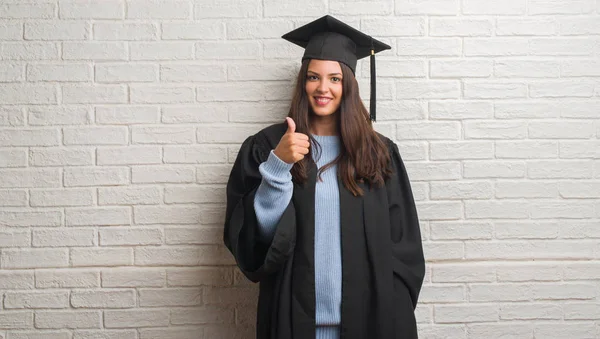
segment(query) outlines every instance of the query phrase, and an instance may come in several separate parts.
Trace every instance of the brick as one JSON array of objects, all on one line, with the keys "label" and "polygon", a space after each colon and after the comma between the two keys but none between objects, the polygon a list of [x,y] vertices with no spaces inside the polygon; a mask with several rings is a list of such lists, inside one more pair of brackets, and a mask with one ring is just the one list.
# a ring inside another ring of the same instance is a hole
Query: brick
[{"label": "brick", "polygon": [[171,310],[171,324],[180,325],[207,324],[235,324],[235,318],[234,311],[239,314],[240,309],[236,310],[220,306],[214,306],[175,308]]},{"label": "brick", "polygon": [[54,18],[55,14],[56,4],[52,3],[5,3],[0,5],[0,18],[17,19],[47,19]]},{"label": "brick", "polygon": [[13,148],[1,149],[0,147],[0,167],[27,167],[27,154],[25,149],[21,148]]},{"label": "brick", "polygon": [[403,122],[397,125],[397,139],[400,140],[428,139],[441,140],[457,140],[460,136],[460,125],[456,122]]},{"label": "brick", "polygon": [[63,19],[122,19],[124,16],[124,9],[125,5],[123,1],[117,0],[118,1],[110,0],[93,0],[89,1],[59,1],[59,16]]},{"label": "brick", "polygon": [[442,305],[434,307],[434,319],[436,323],[454,323],[459,322],[464,323],[497,321],[499,317],[498,307],[495,305],[479,305],[469,304],[467,305]]},{"label": "brick", "polygon": [[560,282],[556,283],[549,283],[537,284],[533,286],[533,291],[532,295],[535,300],[561,300],[578,299],[582,300],[587,299],[595,299],[595,292],[596,284],[590,283],[567,283]]},{"label": "brick", "polygon": [[498,18],[496,24],[496,29],[495,31],[497,36],[547,36],[556,35],[558,31],[556,21],[546,18],[541,19],[533,18]]},{"label": "brick", "polygon": [[7,82],[22,82],[25,78],[23,75],[23,71],[24,67],[20,64],[16,64],[12,63],[13,64],[0,64],[0,83]]},{"label": "brick", "polygon": [[561,76],[565,77],[594,76],[600,76],[600,62],[593,60],[568,60],[561,62]]},{"label": "brick", "polygon": [[108,22],[99,22],[93,24],[94,40],[123,41],[155,40],[156,40],[158,36],[157,30],[157,26],[151,23],[136,23]]},{"label": "brick", "polygon": [[[219,20],[205,19],[192,22],[163,22],[162,25],[161,36],[162,40],[221,40],[225,38],[225,23]],[[230,11],[235,8],[229,7]]]},{"label": "brick", "polygon": [[127,60],[128,55],[126,46],[124,42],[64,42],[62,48],[64,60],[98,60],[96,61],[105,60]]},{"label": "brick", "polygon": [[593,12],[594,8],[593,0],[575,0],[565,3],[561,1],[551,0],[528,0],[528,14],[533,15],[562,14],[584,14]]},{"label": "brick", "polygon": [[34,210],[13,210],[5,209],[0,212],[0,224],[12,227],[21,226],[60,226],[62,221],[62,214],[60,211],[46,210],[42,210],[38,211]]},{"label": "brick", "polygon": [[549,80],[547,82],[533,83],[529,84],[529,95],[534,98],[539,98],[550,97],[554,98],[571,97],[593,97],[594,89],[596,85],[594,81],[589,81],[559,80],[555,81]]},{"label": "brick", "polygon": [[527,126],[526,126],[520,122],[486,121],[470,121],[464,123],[464,132],[465,138],[472,139],[521,139],[526,138],[527,134]]},{"label": "brick", "polygon": [[132,310],[110,310],[104,311],[104,326],[107,328],[126,328],[133,327],[131,328],[144,327],[165,327],[169,325],[169,309],[163,309],[156,310],[150,309],[134,309]]},{"label": "brick", "polygon": [[507,78],[531,78],[529,77],[549,78],[553,77],[557,79],[560,75],[560,63],[556,61],[530,60],[496,60],[494,66],[494,75],[498,77]]},{"label": "brick", "polygon": [[[567,239],[576,238],[598,238],[600,233],[600,229],[594,227],[593,221],[571,221],[570,223],[566,224],[559,230],[561,238],[569,238]],[[565,279],[570,279],[572,275],[567,275],[567,273],[564,274],[570,278],[565,277]]]},{"label": "brick", "polygon": [[467,60],[430,60],[430,78],[445,78],[468,77],[489,77],[493,72],[493,61],[489,60],[481,60],[471,59]]},{"label": "brick", "polygon": [[55,64],[37,64],[33,65],[27,65],[27,81],[56,81],[67,82],[92,81],[92,67],[87,64],[71,64],[67,65]]},{"label": "brick", "polygon": [[100,276],[99,272],[92,270],[67,268],[69,269],[37,270],[35,272],[36,288],[86,288],[99,287]]},{"label": "brick", "polygon": [[560,18],[558,21],[559,28],[558,31],[560,35],[589,35],[600,34],[600,25],[598,22],[597,17],[581,17],[577,16],[575,17],[570,17]]},{"label": "brick", "polygon": [[535,219],[564,218],[574,219],[581,218],[590,218],[594,217],[594,205],[590,202],[581,201],[581,202],[574,201],[565,203],[557,202],[547,202],[545,205],[538,202],[531,203],[530,214],[530,218]]},{"label": "brick", "polygon": [[423,247],[424,255],[430,260],[434,260],[438,261],[445,260],[451,260],[455,259],[458,260],[464,258],[464,246],[462,242],[427,242],[423,243]]},{"label": "brick", "polygon": [[161,158],[161,147],[146,147],[130,146],[132,147],[102,148],[97,148],[97,165],[120,165],[143,164],[158,164],[162,163]]},{"label": "brick", "polygon": [[441,18],[432,17],[429,21],[429,36],[436,36],[448,37],[461,36],[468,37],[479,36],[491,36],[493,24],[490,20],[482,19],[447,18],[439,17]]},{"label": "brick", "polygon": [[550,263],[540,263],[536,262],[531,264],[527,263],[503,263],[496,266],[497,277],[498,281],[511,282],[549,281],[556,281],[561,279],[562,271],[562,265]]},{"label": "brick", "polygon": [[191,19],[192,7],[191,2],[185,1],[177,1],[179,0],[171,1],[127,1],[127,19]]},{"label": "brick", "polygon": [[80,247],[93,246],[96,244],[95,237],[95,230],[88,228],[72,228],[64,229],[58,228],[60,229],[51,229],[33,230],[33,241],[32,243],[34,247],[56,247],[75,246]]},{"label": "brick", "polygon": [[410,36],[425,36],[425,21],[423,18],[413,17],[415,18],[407,17],[400,18],[388,17],[381,17],[383,18],[371,19],[361,19],[361,28],[365,31],[367,31],[374,36],[383,37]]},{"label": "brick", "polygon": [[497,198],[558,198],[558,192],[557,185],[554,183],[541,182],[507,181],[497,181],[495,187]]},{"label": "brick", "polygon": [[470,283],[475,282],[492,282],[496,279],[495,267],[485,264],[437,264],[433,267],[432,276],[432,281],[438,283],[466,282]]},{"label": "brick", "polygon": [[0,107],[0,126],[24,126],[24,118],[23,111],[18,108]]},{"label": "brick", "polygon": [[0,328],[7,329],[7,330],[14,329],[33,329],[33,312],[29,311],[15,311],[13,312],[3,312],[0,316]]},{"label": "brick", "polygon": [[446,284],[442,285],[425,285],[423,286],[419,296],[419,302],[426,303],[433,303],[438,302],[442,303],[451,302],[457,302],[466,301],[465,294],[465,286],[459,285],[451,285]]},{"label": "brick", "polygon": [[70,257],[71,266],[75,267],[80,266],[98,266],[102,267],[111,266],[125,266],[133,264],[133,248],[71,248]]},{"label": "brick", "polygon": [[227,59],[251,59],[254,61],[260,57],[261,49],[260,44],[256,41],[202,41],[204,42],[199,42],[194,45],[196,53],[195,55],[196,59],[214,59],[218,60]]},{"label": "brick", "polygon": [[241,143],[250,135],[254,134],[260,130],[264,126],[260,125],[206,125],[197,127],[197,141],[200,143]]},{"label": "brick", "polygon": [[437,162],[435,163],[414,163],[406,164],[408,173],[411,179],[415,181],[426,180],[443,180],[460,179],[460,167],[458,162]]},{"label": "brick", "polygon": [[183,268],[175,267],[166,269],[167,279],[167,284],[170,286],[199,286],[203,285],[216,286],[224,286],[231,285],[233,281],[233,275],[231,269],[224,267],[209,267]]},{"label": "brick", "polygon": [[95,81],[98,82],[114,83],[125,82],[155,82],[158,78],[158,66],[151,64],[99,64],[95,66]]},{"label": "brick", "polygon": [[[220,104],[212,104],[207,103],[202,111],[198,111],[196,105],[188,105],[163,107],[161,111],[161,122],[166,124],[189,123],[206,123],[221,122],[247,120],[247,122],[253,122],[253,114],[256,110],[253,110],[253,105],[246,103],[243,112],[239,111],[239,114],[232,117],[230,116],[238,111],[234,108],[230,108]],[[265,110],[262,104],[263,109],[258,114],[266,115],[276,110],[274,109],[268,109],[276,105],[269,105]]]},{"label": "brick", "polygon": [[[140,330],[140,338],[145,339],[175,338],[182,339],[194,339],[203,333],[203,327],[189,327],[183,328],[172,327],[168,328],[146,329]],[[239,336],[234,338],[240,338]]]},{"label": "brick", "polygon": [[9,292],[4,295],[4,307],[7,309],[57,309],[69,307],[69,296],[68,291],[56,291],[52,292]]},{"label": "brick", "polygon": [[193,167],[185,166],[136,166],[132,168],[132,183],[189,183],[194,182],[195,172]]},{"label": "brick", "polygon": [[162,201],[162,188],[156,187],[108,187],[104,188],[98,188],[98,205],[135,205],[156,204],[160,204]]},{"label": "brick", "polygon": [[586,139],[593,138],[595,134],[594,126],[585,121],[579,122],[575,121],[571,122],[563,122],[560,123],[556,122],[530,122],[528,125],[528,132],[529,138],[558,139],[579,139],[577,138]]},{"label": "brick", "polygon": [[492,118],[494,110],[491,102],[481,101],[470,101],[434,100],[429,100],[429,119],[443,120],[450,119],[454,120],[475,119],[479,119]]},{"label": "brick", "polygon": [[64,103],[86,103],[95,104],[102,103],[106,104],[111,103],[116,104],[128,102],[127,95],[127,87],[124,85],[80,85],[62,85],[62,98]]},{"label": "brick", "polygon": [[538,161],[532,161],[528,163],[528,177],[536,179],[555,179],[566,178],[583,179],[592,177],[593,169],[593,164],[587,161],[569,160],[562,160],[558,161],[554,160],[542,160]]},{"label": "brick", "polygon": [[194,266],[198,264],[199,258],[199,252],[198,248],[192,247],[135,247],[135,266],[171,266],[175,265],[180,266]]},{"label": "brick", "polygon": [[1,255],[2,263],[2,267],[11,269],[18,268],[52,268],[67,267],[69,266],[68,249],[63,248],[61,249],[3,249]]},{"label": "brick", "polygon": [[465,214],[467,219],[492,219],[496,218],[509,219],[519,219],[528,217],[528,210],[527,206],[519,202],[507,201],[465,201]]},{"label": "brick", "polygon": [[600,305],[596,304],[584,303],[576,303],[572,304],[564,304],[565,314],[565,319],[573,320],[600,319]]},{"label": "brick", "polygon": [[55,147],[35,148],[31,147],[29,154],[29,166],[71,166],[92,165],[94,162],[94,154],[92,148],[78,147],[61,148]]},{"label": "brick", "polygon": [[494,157],[493,142],[484,141],[480,142],[476,141],[470,141],[466,142],[462,141],[456,142],[438,142],[434,141],[430,143],[430,158],[433,160],[450,160],[473,159],[491,159]]},{"label": "brick", "polygon": [[194,102],[194,89],[183,85],[178,86],[176,85],[138,85],[136,86],[130,86],[130,99],[131,103],[140,104],[154,104],[165,103],[163,104],[172,103],[189,103]]},{"label": "brick", "polygon": [[142,60],[192,60],[194,57],[194,42],[129,42],[130,59],[135,61]]},{"label": "brick", "polygon": [[144,287],[161,287],[165,286],[165,280],[166,274],[164,269],[148,268],[122,267],[124,268],[109,268],[102,270],[102,287],[137,287],[135,288]]},{"label": "brick", "polygon": [[99,230],[99,246],[109,246],[130,245],[134,246],[141,245],[160,245],[162,242],[162,231],[157,228],[126,228],[114,227],[116,228],[103,229]]},{"label": "brick", "polygon": [[4,248],[15,247],[29,247],[31,244],[31,233],[29,230],[19,231],[9,229],[5,231],[0,229],[0,247]]},{"label": "brick", "polygon": [[0,146],[54,146],[59,144],[59,131],[56,129],[0,129]]},{"label": "brick", "polygon": [[222,229],[215,227],[189,228],[178,227],[176,228],[170,228],[165,230],[165,242],[168,244],[213,244],[217,245],[222,243],[223,234]]},{"label": "brick", "polygon": [[462,214],[461,209],[461,204],[454,202],[424,202],[424,203],[418,203],[419,217],[422,220],[438,220],[447,219],[451,220],[460,218]]},{"label": "brick", "polygon": [[395,15],[421,15],[425,14],[430,15],[456,15],[460,13],[460,5],[458,0],[451,0],[449,1],[445,0],[400,0],[396,1],[395,10]]},{"label": "brick", "polygon": [[558,118],[561,114],[561,106],[555,102],[543,101],[528,98],[527,101],[512,100],[502,101],[498,101],[494,103],[495,117],[501,119],[532,118]]},{"label": "brick", "polygon": [[0,42],[0,60],[59,60],[59,48],[58,44],[49,42],[29,42],[25,43],[21,42],[6,42],[4,43]]},{"label": "brick", "polygon": [[396,41],[397,47],[396,54],[402,56],[460,56],[462,52],[461,41],[459,38],[398,38]]},{"label": "brick", "polygon": [[529,42],[529,49],[530,55],[543,56],[551,56],[555,57],[560,56],[592,56],[594,52],[593,48],[594,48],[593,44],[590,44],[588,40],[584,39],[568,38],[556,38],[532,38]]},{"label": "brick", "polygon": [[200,166],[196,166],[196,182],[200,184],[220,184],[227,183],[228,177],[231,170],[231,165],[202,165]]},{"label": "brick", "polygon": [[394,10],[394,3],[388,0],[364,2],[341,0],[331,0],[329,3],[329,12],[334,15],[383,15],[381,16],[392,14]]},{"label": "brick", "polygon": [[575,242],[569,241],[527,240],[529,241],[504,241],[500,242],[472,241],[465,244],[466,259],[491,259],[495,260],[508,259],[525,259],[529,260],[534,259],[550,258],[563,259],[589,259],[593,257],[593,244],[580,242],[580,240],[575,247]]},{"label": "brick", "polygon": [[196,207],[178,206],[134,206],[134,220],[136,224],[150,224],[163,223],[174,224],[172,223],[181,224],[196,224],[200,218],[201,208]]},{"label": "brick", "polygon": [[396,87],[396,98],[405,99],[457,99],[460,95],[460,85],[457,81],[445,80],[401,80],[395,81]]},{"label": "brick", "polygon": [[526,14],[526,0],[511,0],[500,3],[492,0],[465,0],[462,4],[462,10],[463,14],[472,15],[480,15],[484,14],[493,15],[522,15]]},{"label": "brick", "polygon": [[132,135],[131,139],[133,144],[189,144],[194,143],[195,139],[194,130],[188,127],[132,127]]},{"label": "brick", "polygon": [[10,339],[70,339],[68,332],[60,331],[54,331],[38,330],[35,332],[21,332],[21,331],[11,334],[12,338]]},{"label": "brick", "polygon": [[80,127],[76,128],[63,128],[64,142],[65,145],[126,145],[128,142],[128,129],[125,127]]},{"label": "brick", "polygon": [[[226,68],[224,65],[199,65],[185,64],[183,65],[161,65],[160,72],[160,80],[163,82],[194,82],[199,80],[202,81],[227,81]],[[236,75],[234,66],[229,66],[233,73],[234,80]],[[248,66],[252,72],[252,65],[248,65]],[[256,80],[254,79],[244,79],[247,80]],[[263,79],[266,80],[274,80],[272,79]],[[279,75],[283,77],[283,73]],[[269,76],[272,78],[275,76]]]},{"label": "brick", "polygon": [[86,125],[91,123],[92,119],[91,109],[85,106],[69,105],[63,105],[59,106],[48,106],[32,107],[28,108],[28,121],[29,125],[49,126],[62,125]]},{"label": "brick", "polygon": [[496,141],[495,144],[496,152],[495,154],[497,158],[512,159],[524,159],[547,158],[556,158],[558,155],[558,146],[556,141],[528,141],[520,141],[516,142],[512,141]]},{"label": "brick", "polygon": [[47,85],[37,84],[33,85],[9,84],[3,84],[0,88],[0,95],[3,99],[3,104],[56,104],[58,98],[57,87],[54,85]]},{"label": "brick", "polygon": [[178,306],[194,306],[202,304],[202,289],[196,288],[171,288],[149,289],[144,288],[138,290],[139,296],[139,305],[142,307],[155,307]]},{"label": "brick", "polygon": [[11,189],[9,190],[0,190],[0,206],[7,207],[11,206],[14,207],[25,207],[28,203],[27,198],[27,194],[26,190]]},{"label": "brick", "polygon": [[472,82],[465,82],[463,88],[464,97],[470,99],[494,99],[517,98],[525,98],[527,95],[527,86],[525,83],[513,82],[502,82],[498,81],[494,82],[474,81]]},{"label": "brick", "polygon": [[561,197],[568,198],[600,198],[600,182],[587,181],[583,182],[578,181],[576,182],[559,182],[559,190]]},{"label": "brick", "polygon": [[532,332],[532,324],[505,324],[501,323],[497,324],[491,324],[477,324],[469,325],[467,332],[470,338],[500,338],[504,337],[523,338],[534,338]]},{"label": "brick", "polygon": [[59,187],[61,182],[61,175],[58,169],[0,169],[0,188],[36,188],[55,187]]},{"label": "brick", "polygon": [[0,40],[22,40],[23,34],[23,25],[18,22],[2,22],[0,25]]},{"label": "brick", "polygon": [[523,56],[528,54],[529,50],[529,43],[527,39],[513,38],[499,38],[495,37],[489,38],[476,38],[466,37],[463,45],[464,55],[469,57],[474,56]]},{"label": "brick", "polygon": [[509,301],[511,302],[516,301],[528,301],[533,290],[533,286],[529,284],[482,284],[477,283],[469,285],[468,297],[470,302],[486,302]]},{"label": "brick", "polygon": [[21,290],[30,289],[34,288],[34,271],[30,270],[2,270],[0,273],[0,287],[4,290],[18,289]]},{"label": "brick", "polygon": [[71,298],[70,296],[71,305],[75,308],[130,308],[136,306],[136,291],[132,289],[127,290],[117,290],[103,291],[99,290],[97,291],[91,290],[81,291],[75,290],[71,292]]},{"label": "brick", "polygon": [[559,320],[562,318],[562,309],[560,305],[553,304],[533,303],[521,304],[512,304],[502,305],[500,308],[500,318],[503,320]]},{"label": "brick", "polygon": [[131,211],[129,206],[121,206],[119,207],[107,207],[85,208],[66,208],[66,226],[91,225],[130,225],[130,217]]},{"label": "brick", "polygon": [[95,190],[89,189],[44,189],[40,190],[36,189],[34,190],[30,190],[30,206],[35,207],[69,206],[88,206],[94,204]]},{"label": "brick", "polygon": [[126,106],[108,106],[104,107],[100,106],[96,106],[96,122],[100,124],[131,124],[154,123],[158,123],[160,120],[160,112],[159,107],[151,106],[146,106],[128,105]]},{"label": "brick", "polygon": [[102,313],[99,311],[38,311],[35,315],[35,328],[53,328],[57,329],[62,328],[101,328],[102,324]]},{"label": "brick", "polygon": [[164,192],[165,196],[165,203],[169,204],[174,203],[217,203],[225,201],[225,187],[221,186],[195,186],[186,186],[166,187]]},{"label": "brick", "polygon": [[[263,10],[260,2],[246,0],[242,1],[236,0],[214,0],[216,1],[204,2],[194,2],[194,15],[195,19],[212,18],[256,18],[262,16]],[[285,15],[286,12],[275,11],[275,16]],[[273,2],[274,5],[286,6],[283,4],[277,3]],[[265,12],[265,16],[269,16],[269,14]]]},{"label": "brick", "polygon": [[70,21],[63,21],[59,22],[25,22],[24,27],[24,40],[55,40],[59,41],[68,40],[87,40],[90,35],[91,28],[86,22]]},{"label": "brick", "polygon": [[104,186],[125,185],[130,182],[129,168],[125,167],[101,167],[97,168],[91,167],[85,167],[81,168],[66,168],[64,171],[64,184],[66,187],[81,186]]},{"label": "brick", "polygon": [[244,39],[257,39],[276,38],[280,38],[281,34],[278,32],[286,32],[293,29],[293,23],[288,20],[274,20],[270,19],[264,20],[258,20],[255,19],[251,20],[238,20],[227,22],[227,40]]}]

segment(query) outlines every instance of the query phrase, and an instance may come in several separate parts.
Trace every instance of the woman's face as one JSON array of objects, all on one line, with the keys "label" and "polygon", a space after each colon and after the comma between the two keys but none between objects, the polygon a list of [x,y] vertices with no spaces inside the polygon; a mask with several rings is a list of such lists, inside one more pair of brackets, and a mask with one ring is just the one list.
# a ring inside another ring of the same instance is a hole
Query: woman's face
[{"label": "woman's face", "polygon": [[342,70],[340,64],[336,61],[312,59],[309,64],[306,76],[306,82],[305,89],[311,106],[314,113],[318,116],[327,116],[333,114],[340,106],[342,95]]}]

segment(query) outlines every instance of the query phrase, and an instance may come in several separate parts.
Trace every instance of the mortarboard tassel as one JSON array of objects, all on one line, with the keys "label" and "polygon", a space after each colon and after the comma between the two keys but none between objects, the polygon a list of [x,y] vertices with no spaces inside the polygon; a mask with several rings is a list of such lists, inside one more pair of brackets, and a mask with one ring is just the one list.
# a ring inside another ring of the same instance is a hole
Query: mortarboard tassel
[{"label": "mortarboard tassel", "polygon": [[370,120],[374,122],[376,121],[376,83],[375,78],[376,80],[375,61],[375,54],[373,44],[373,39],[371,36],[371,45],[370,66],[370,70],[371,74],[370,85],[371,92],[370,97]]}]

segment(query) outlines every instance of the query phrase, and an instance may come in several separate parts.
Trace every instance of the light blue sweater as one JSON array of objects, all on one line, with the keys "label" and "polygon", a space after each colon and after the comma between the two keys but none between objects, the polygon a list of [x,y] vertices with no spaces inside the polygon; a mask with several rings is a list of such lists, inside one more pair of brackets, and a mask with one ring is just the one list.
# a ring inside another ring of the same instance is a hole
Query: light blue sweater
[{"label": "light blue sweater", "polygon": [[[314,256],[315,268],[316,320],[317,330],[315,335],[316,339],[339,339],[339,326],[341,319],[341,278],[342,274],[341,259],[340,214],[339,195],[337,177],[337,164],[322,173],[323,182],[317,181],[315,195],[315,252]],[[269,155],[267,160],[258,166],[262,177],[262,181],[256,193],[254,203],[256,214],[260,227],[259,234],[265,241],[270,242],[274,234],[276,225],[290,201],[293,193],[293,185],[290,170],[294,164],[288,164],[277,157],[272,150]],[[321,136],[312,134],[322,148],[322,152],[319,157],[315,143],[311,145],[313,156],[318,168],[332,161],[339,155],[341,143],[338,136]]]}]

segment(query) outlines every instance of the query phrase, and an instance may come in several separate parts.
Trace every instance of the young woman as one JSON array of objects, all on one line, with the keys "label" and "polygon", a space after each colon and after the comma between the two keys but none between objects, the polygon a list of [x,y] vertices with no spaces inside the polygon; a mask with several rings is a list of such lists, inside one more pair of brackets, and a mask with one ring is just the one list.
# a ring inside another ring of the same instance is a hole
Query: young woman
[{"label": "young woman", "polygon": [[370,117],[360,98],[355,74],[356,60],[371,54],[372,87],[374,84],[374,53],[391,48],[328,15],[282,36],[305,48],[287,121],[270,126],[249,137],[243,142],[229,177],[224,242],[234,256],[238,266],[249,280],[260,283],[257,319],[257,339],[367,339],[418,338],[414,313],[424,276],[425,267],[418,218],[408,177],[397,147],[391,140],[373,130],[375,94],[372,89]]}]

